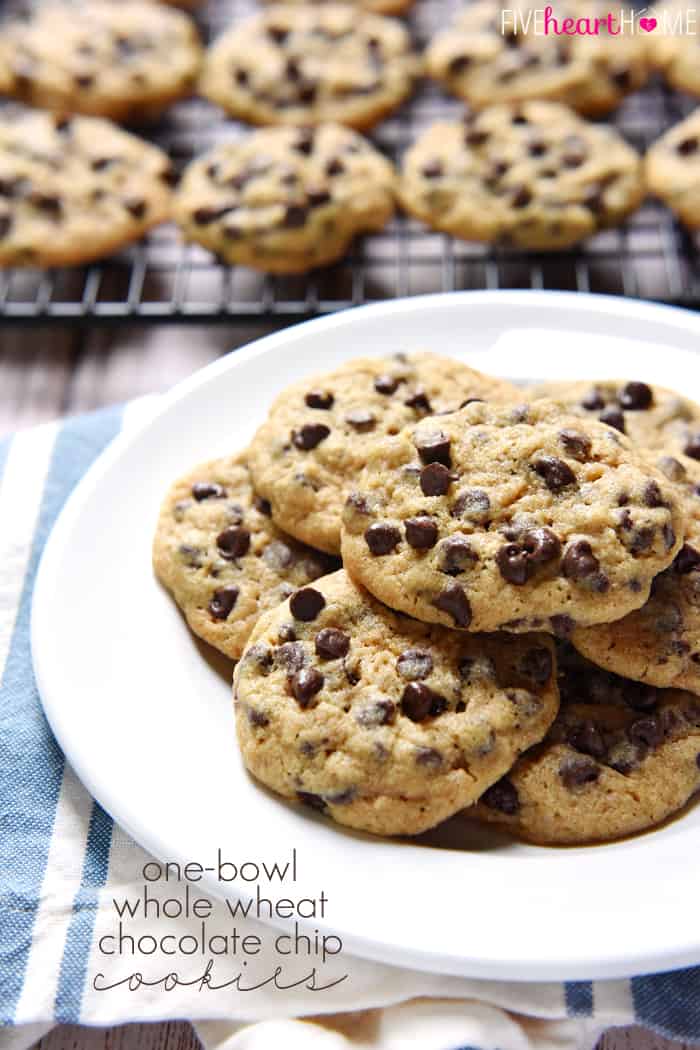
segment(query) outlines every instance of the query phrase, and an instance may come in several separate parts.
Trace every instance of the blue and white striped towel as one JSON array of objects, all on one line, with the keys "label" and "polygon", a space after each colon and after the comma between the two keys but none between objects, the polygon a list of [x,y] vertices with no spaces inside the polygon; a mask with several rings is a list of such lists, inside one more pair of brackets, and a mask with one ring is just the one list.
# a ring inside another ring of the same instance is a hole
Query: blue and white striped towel
[{"label": "blue and white striped towel", "polygon": [[29,636],[29,618],[33,581],[44,543],[64,501],[92,461],[120,430],[154,410],[151,399],[23,432],[0,444],[0,1020],[4,1027],[3,1042],[19,1050],[56,1023],[112,1024],[131,1020],[192,1019],[206,1046],[236,1050],[267,1050],[274,1045],[311,1050],[397,1050],[412,1046],[427,1050],[510,1050],[591,1048],[604,1028],[637,1022],[679,1039],[700,1041],[700,968],[626,981],[534,984],[507,984],[447,978],[382,966],[357,959],[343,960],[351,979],[324,995],[325,1022],[298,1019],[319,1013],[319,997],[300,989],[282,993],[265,988],[243,997],[228,990],[203,997],[195,990],[96,993],[88,980],[95,937],[112,898],[139,892],[135,877],[149,859],[88,795],[67,765],[44,720],[32,672]]}]

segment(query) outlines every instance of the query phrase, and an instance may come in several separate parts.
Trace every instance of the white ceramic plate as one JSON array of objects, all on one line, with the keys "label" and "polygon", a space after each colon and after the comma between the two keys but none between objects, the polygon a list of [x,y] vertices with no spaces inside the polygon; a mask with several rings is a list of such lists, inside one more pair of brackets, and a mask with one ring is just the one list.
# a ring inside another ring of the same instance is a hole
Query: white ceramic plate
[{"label": "white ceramic plate", "polygon": [[[255,786],[244,771],[235,745],[229,685],[216,660],[207,660],[150,571],[150,548],[159,502],[171,480],[198,461],[244,446],[276,393],[292,381],[361,354],[430,348],[510,378],[627,376],[666,383],[700,399],[700,331],[700,316],[674,309],[613,298],[541,292],[493,292],[416,298],[357,309],[292,327],[226,357],[177,387],[146,427],[115,442],[91,469],[65,508],[47,545],[37,582],[33,610],[33,651],[39,686],[52,728],[81,779],[115,819],[158,858],[214,864],[218,847],[230,860],[271,860],[297,848],[300,860],[297,896],[316,896],[323,888],[332,900],[330,921],[312,925],[341,935],[347,950],[369,958],[451,974],[504,979],[604,978],[660,970],[700,961],[700,925],[692,919],[700,868],[700,805],[655,833],[596,848],[548,850],[479,835],[470,839],[456,822],[418,843],[381,840],[346,831]],[[232,895],[246,897],[246,886],[224,887]]]}]

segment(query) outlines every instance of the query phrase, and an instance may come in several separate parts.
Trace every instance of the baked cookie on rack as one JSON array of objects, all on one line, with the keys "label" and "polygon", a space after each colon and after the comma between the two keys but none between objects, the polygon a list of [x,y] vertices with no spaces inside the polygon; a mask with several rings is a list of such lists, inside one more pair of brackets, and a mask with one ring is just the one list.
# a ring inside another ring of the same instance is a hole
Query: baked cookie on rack
[{"label": "baked cookie on rack", "polygon": [[409,213],[433,228],[467,240],[497,243],[534,250],[551,250],[567,247],[605,228],[620,224],[642,201],[644,193],[639,156],[614,129],[584,121],[571,110],[554,102],[528,102],[518,105],[495,105],[469,116],[462,122],[433,124],[405,153],[399,183],[400,201]]},{"label": "baked cookie on rack", "polygon": [[488,789],[478,804],[465,811],[464,817],[502,826],[520,838],[541,845],[580,844],[607,841],[652,828],[679,811],[700,787],[700,697],[674,689],[655,689],[601,670],[581,658],[570,658],[559,648],[561,709],[544,742],[524,754],[505,777]]},{"label": "baked cookie on rack", "polygon": [[650,45],[649,49],[650,59],[654,67],[662,73],[669,84],[675,89],[696,96],[700,96],[700,38],[695,24],[691,27],[688,23],[688,6],[677,2],[656,4],[650,11],[657,21],[657,26],[649,40]]},{"label": "baked cookie on rack", "polygon": [[502,401],[519,397],[519,390],[508,382],[482,374],[458,360],[429,353],[397,354],[393,356],[352,359],[333,371],[300,381],[283,391],[272,404],[267,420],[258,430],[250,446],[249,463],[256,489],[271,502],[273,518],[284,531],[331,553],[339,553],[341,517],[347,488],[353,485],[378,437],[398,433],[403,427],[427,415],[452,410],[469,399],[494,398]]},{"label": "baked cookie on rack", "polygon": [[528,100],[546,100],[562,102],[587,115],[601,115],[616,107],[629,92],[639,89],[647,80],[649,67],[646,42],[640,34],[610,35],[607,31],[608,8],[600,0],[571,0],[553,5],[552,15],[560,26],[567,19],[585,19],[587,24],[599,26],[596,35],[545,33],[533,13],[526,27],[514,22],[516,11],[504,9],[496,0],[478,0],[462,9],[452,26],[441,30],[433,39],[426,53],[426,72],[447,89],[477,108],[500,102],[520,102]]},{"label": "baked cookie on rack", "polygon": [[302,272],[331,262],[343,255],[356,234],[380,230],[393,215],[396,177],[393,165],[359,134],[339,124],[300,128],[278,127],[260,129],[237,141],[223,143],[195,161],[186,169],[175,199],[175,216],[188,240],[202,244],[224,260],[275,273]]},{"label": "baked cookie on rack", "polygon": [[186,14],[157,3],[133,0],[116,3],[109,0],[51,0],[35,7],[29,19],[4,21],[0,35],[0,78],[9,80],[7,92],[26,102],[64,114],[76,113],[107,117],[119,121],[141,122],[158,116],[170,103],[192,93],[201,63],[202,50],[195,24]]},{"label": "baked cookie on rack", "polygon": [[[390,15],[399,15],[405,13],[413,6],[414,0],[343,0],[366,10],[379,14]],[[325,3],[327,0],[267,0],[267,2],[288,3]]]},{"label": "baked cookie on rack", "polygon": [[370,447],[363,473],[350,490],[343,515],[342,555],[345,568],[385,604],[423,620],[474,631],[538,629],[566,635],[577,627],[614,621],[645,604],[654,577],[670,566],[681,547],[685,525],[680,492],[613,427],[564,414],[555,402],[539,401],[528,404],[472,403],[454,413],[426,419]]},{"label": "baked cookie on rack", "polygon": [[171,169],[169,159],[161,150],[104,119],[85,117],[59,117],[44,111],[9,105],[3,109],[0,124],[0,266],[56,266],[76,264],[100,258],[140,238],[148,229],[169,218],[171,210]]},{"label": "baked cookie on rack", "polygon": [[244,453],[201,464],[174,484],[163,502],[154,540],[153,559],[156,575],[172,594],[194,633],[232,659],[238,659],[259,616],[305,585],[338,568],[337,560],[299,543],[279,530],[271,520],[269,504],[254,493]]},{"label": "baked cookie on rack", "polygon": [[216,40],[207,53],[201,80],[201,92],[236,117],[257,124],[313,124],[338,121],[361,130],[372,126],[401,104],[410,95],[421,66],[406,28],[400,21],[358,9],[357,4],[276,4],[232,27]]},{"label": "baked cookie on rack", "polygon": [[416,835],[444,820],[471,803],[509,768],[524,749],[543,738],[557,712],[558,702],[553,644],[544,635],[470,636],[417,622],[389,611],[341,571],[300,590],[259,619],[233,678],[239,744],[246,767],[256,778],[281,796],[299,801],[351,827],[385,835]]},{"label": "baked cookie on rack", "polygon": [[[684,120],[673,127],[651,146],[645,157],[644,172],[648,190],[666,204],[690,230],[700,229],[700,107]],[[700,47],[694,42],[697,53],[695,70],[700,71]],[[697,87],[700,94],[700,79]]]}]

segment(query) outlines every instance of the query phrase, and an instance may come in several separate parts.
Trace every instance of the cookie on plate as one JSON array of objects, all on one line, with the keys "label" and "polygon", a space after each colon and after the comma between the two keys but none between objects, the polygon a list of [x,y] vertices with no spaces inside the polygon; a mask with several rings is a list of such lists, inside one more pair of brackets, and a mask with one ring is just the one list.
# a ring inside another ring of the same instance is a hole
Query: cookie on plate
[{"label": "cookie on plate", "polygon": [[680,91],[700,97],[700,38],[696,25],[690,26],[687,5],[672,2],[659,4],[652,8],[651,13],[657,20],[657,26],[649,40],[650,59],[655,68],[662,72],[670,85]]},{"label": "cookie on plate", "polygon": [[343,517],[342,552],[345,568],[386,605],[428,621],[475,631],[541,629],[567,635],[575,627],[618,619],[646,602],[653,578],[671,564],[682,544],[684,524],[680,493],[614,428],[564,414],[554,402],[540,401],[527,405],[503,406],[475,402],[452,414],[425,420],[377,443],[368,451],[366,468],[348,496]]},{"label": "cookie on plate", "polygon": [[245,765],[255,777],[277,793],[323,811],[340,823],[381,835],[417,835],[459,811],[508,770],[522,750],[543,737],[556,714],[558,703],[553,645],[545,636],[467,636],[394,614],[372,598],[341,571],[297,592],[259,620],[234,675],[238,737]]},{"label": "cookie on plate", "polygon": [[300,272],[328,263],[342,256],[357,233],[380,230],[394,213],[395,173],[392,164],[357,133],[340,125],[322,125],[316,128],[273,127],[260,129],[239,140],[221,144],[192,163],[184,173],[175,202],[175,216],[188,240],[199,242],[229,263],[239,263],[269,272]]},{"label": "cookie on plate", "polygon": [[613,128],[587,123],[566,107],[550,102],[527,102],[520,105],[496,105],[467,116],[464,122],[434,124],[423,133],[405,155],[399,184],[400,200],[408,212],[433,228],[467,240],[498,242],[530,249],[547,250],[566,247],[605,228],[619,224],[643,199],[640,158]]},{"label": "cookie on plate", "polygon": [[284,535],[271,521],[269,505],[254,492],[244,453],[202,464],[174,484],[163,502],[154,541],[153,558],[156,575],[172,594],[194,633],[232,659],[238,659],[260,614],[276,606],[298,588],[337,568],[337,561]]},{"label": "cookie on plate", "polygon": [[0,62],[11,82],[7,92],[23,101],[61,113],[76,113],[108,117],[120,121],[141,121],[154,118],[172,102],[192,93],[201,62],[202,51],[195,25],[186,14],[155,3],[132,0],[116,3],[106,0],[83,0],[79,3],[52,0],[35,8],[29,20],[11,20],[1,25]]},{"label": "cookie on plate", "polygon": [[[644,161],[644,171],[648,190],[667,205],[690,230],[700,229],[700,107],[690,115],[668,131],[649,148]],[[697,54],[695,67],[700,78],[700,47],[694,43]],[[698,90],[700,94],[700,79]]]},{"label": "cookie on plate", "polygon": [[686,691],[656,689],[604,672],[582,659],[567,661],[560,651],[562,671],[560,675],[561,709],[545,741],[521,757],[507,776],[489,788],[477,805],[466,811],[464,816],[503,826],[520,838],[542,845],[581,844],[611,840],[652,828],[681,809],[700,786],[700,698]]},{"label": "cookie on plate", "polygon": [[201,92],[234,116],[256,124],[311,124],[337,121],[361,130],[372,126],[408,98],[420,68],[406,27],[398,21],[358,9],[354,4],[277,4],[235,25],[223,34],[208,51],[201,80]]},{"label": "cookie on plate", "polygon": [[534,399],[544,398],[556,401],[567,413],[601,421],[627,435],[633,443],[651,451],[700,461],[700,405],[670,389],[636,380],[612,380],[549,381],[536,384],[529,388],[527,394]]},{"label": "cookie on plate", "polygon": [[271,502],[275,523],[296,537],[331,553],[340,552],[340,526],[346,489],[353,484],[377,438],[394,433],[427,414],[453,410],[470,398],[518,398],[519,392],[511,383],[478,373],[460,361],[428,353],[398,354],[392,357],[353,359],[330,373],[299,381],[281,393],[273,403],[268,418],[253,438],[249,454],[250,468],[257,490]]},{"label": "cookie on plate", "polygon": [[70,265],[100,258],[140,238],[147,230],[169,217],[171,206],[171,170],[169,160],[161,150],[102,119],[86,117],[61,118],[42,111],[6,106],[0,126],[0,266],[50,266]]},{"label": "cookie on plate", "polygon": [[596,0],[573,1],[553,4],[552,16],[560,26],[567,18],[599,19],[598,35],[544,33],[540,20],[533,16],[525,27],[514,22],[515,11],[506,9],[494,0],[479,0],[461,10],[453,25],[440,31],[431,42],[426,55],[427,72],[448,90],[478,108],[500,102],[519,102],[536,99],[562,102],[589,116],[605,114],[617,106],[626,94],[641,87],[649,74],[645,40],[638,34],[610,36],[606,31],[607,7]]}]

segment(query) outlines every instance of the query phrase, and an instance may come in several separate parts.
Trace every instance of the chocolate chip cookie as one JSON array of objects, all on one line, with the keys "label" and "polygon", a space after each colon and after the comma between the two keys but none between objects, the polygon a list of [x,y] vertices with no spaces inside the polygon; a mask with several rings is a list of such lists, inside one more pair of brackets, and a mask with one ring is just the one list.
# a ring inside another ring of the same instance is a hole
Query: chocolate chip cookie
[{"label": "chocolate chip cookie", "polygon": [[619,224],[642,201],[643,193],[639,156],[612,128],[587,123],[566,107],[548,102],[528,102],[521,105],[497,105],[467,116],[463,122],[433,124],[405,154],[399,186],[400,200],[408,212],[434,228],[464,239],[542,250],[564,248],[604,228]]},{"label": "chocolate chip cookie", "polygon": [[594,381],[552,381],[535,384],[528,389],[528,395],[534,399],[544,398],[556,401],[563,411],[590,419],[596,419],[627,435],[633,443],[651,451],[700,462],[700,405],[670,389],[636,380],[623,379]]},{"label": "chocolate chip cookie", "polygon": [[610,840],[652,828],[682,808],[700,786],[700,698],[690,693],[671,689],[657,689],[605,672],[582,660],[568,662],[562,655],[560,683],[561,710],[545,741],[521,757],[507,775],[487,790],[478,804],[465,812],[466,817],[501,825],[519,837],[538,844],[580,844]]},{"label": "chocolate chip cookie", "polygon": [[257,490],[271,502],[275,523],[296,537],[331,553],[340,552],[340,521],[347,487],[353,484],[377,438],[399,432],[404,426],[432,413],[453,410],[470,398],[496,398],[503,400],[519,396],[519,391],[508,382],[483,375],[457,360],[427,353],[399,354],[392,357],[353,359],[332,372],[300,381],[281,393],[272,406],[267,422],[257,431],[250,448],[250,468]]},{"label": "chocolate chip cookie", "polygon": [[[697,24],[689,21],[688,8],[685,4],[670,2],[655,5],[651,13],[656,17],[658,24],[650,41],[650,59],[655,68],[662,72],[670,85],[680,91],[700,97],[700,36],[697,30]],[[691,7],[691,19],[695,12]]]},{"label": "chocolate chip cookie", "polygon": [[351,4],[288,4],[272,6],[226,31],[207,53],[201,83],[202,93],[233,115],[255,124],[313,124],[335,121],[360,129],[371,127],[408,98],[420,69],[407,29],[398,21],[361,10]]},{"label": "chocolate chip cookie", "polygon": [[574,627],[612,621],[645,604],[653,578],[671,564],[682,544],[684,524],[678,491],[614,427],[565,415],[555,402],[540,401],[528,405],[502,406],[475,402],[452,414],[427,419],[371,446],[364,472],[348,495],[343,516],[342,555],[346,569],[385,604],[427,621],[475,631],[541,629],[567,635]]},{"label": "chocolate chip cookie", "polygon": [[0,266],[35,266],[72,265],[104,256],[141,237],[150,228],[169,217],[171,202],[169,159],[161,150],[101,119],[85,117],[63,118],[38,110],[5,107],[0,122]]},{"label": "chocolate chip cookie", "polygon": [[522,750],[543,737],[557,712],[558,702],[553,645],[544,635],[469,636],[397,616],[371,597],[342,571],[295,591],[292,597],[260,618],[234,675],[238,737],[244,761],[251,774],[277,793],[307,805],[348,826],[384,835],[416,835],[459,811],[508,770]]},{"label": "chocolate chip cookie", "polygon": [[159,4],[132,0],[117,3],[94,0],[79,2],[49,2],[36,7],[28,21],[14,20],[2,24],[0,48],[0,68],[4,67],[11,82],[7,92],[26,102],[64,114],[73,113],[108,117],[120,121],[139,121],[156,117],[172,102],[192,93],[201,62],[202,51],[195,25],[187,15]]},{"label": "chocolate chip cookie", "polygon": [[479,0],[463,9],[454,24],[438,33],[429,46],[426,57],[427,73],[477,109],[497,102],[520,102],[528,100],[548,100],[564,103],[589,116],[605,114],[618,105],[626,94],[641,87],[648,77],[648,65],[645,42],[638,34],[611,36],[606,32],[608,7],[597,1],[554,3],[552,14],[560,27],[566,19],[586,19],[592,26],[598,18],[599,35],[544,33],[542,21],[533,14],[525,25],[514,23],[515,11],[506,9],[494,0]]},{"label": "chocolate chip cookie", "polygon": [[222,144],[190,165],[183,177],[175,203],[175,214],[188,240],[197,241],[228,262],[246,265],[269,272],[298,272],[329,263],[343,255],[356,234],[382,229],[394,211],[395,173],[392,164],[357,133],[346,127],[333,124],[301,128],[277,127],[261,129],[240,140]]},{"label": "chocolate chip cookie", "polygon": [[[397,15],[406,12],[413,4],[414,0],[347,0],[345,1],[354,4],[361,8],[375,13],[389,15]],[[270,2],[284,3],[285,2],[297,4],[300,2],[308,2],[305,0],[270,0]],[[327,0],[308,0],[311,3],[315,3],[324,4]]]},{"label": "chocolate chip cookie", "polygon": [[338,567],[335,560],[288,537],[272,523],[269,504],[254,493],[244,453],[233,456],[203,464],[173,484],[163,503],[154,540],[153,557],[156,575],[170,591],[194,633],[233,659],[238,659],[260,614],[277,605],[295,591]]},{"label": "chocolate chip cookie", "polygon": [[[700,229],[700,107],[686,119],[673,127],[651,146],[645,158],[644,171],[647,186],[649,191],[664,202],[690,230]],[[700,78],[700,47],[695,42],[694,47],[697,53],[695,67]],[[697,87],[700,94],[700,79]]]}]

